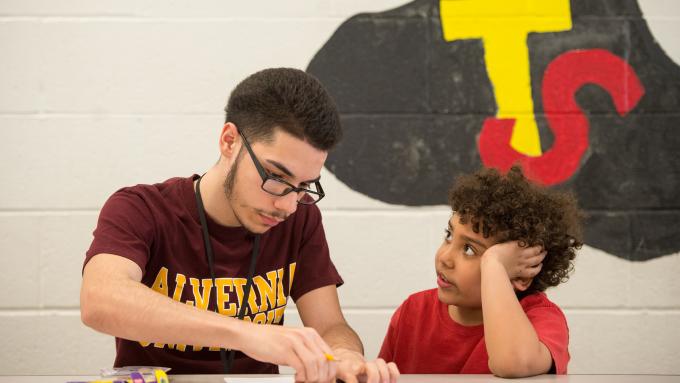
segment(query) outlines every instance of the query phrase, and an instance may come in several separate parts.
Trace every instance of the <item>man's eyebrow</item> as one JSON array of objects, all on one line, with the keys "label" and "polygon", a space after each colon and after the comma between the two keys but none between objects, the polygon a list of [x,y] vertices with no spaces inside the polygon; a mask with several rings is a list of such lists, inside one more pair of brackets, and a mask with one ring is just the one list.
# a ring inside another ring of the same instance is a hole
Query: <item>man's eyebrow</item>
[{"label": "man's eyebrow", "polygon": [[278,168],[278,169],[284,173],[288,176],[292,178],[294,178],[294,174],[284,165],[280,163],[277,161],[267,159],[266,162],[267,162]]},{"label": "man's eyebrow", "polygon": [[[279,161],[271,160],[267,159],[266,162],[267,162],[274,166],[284,173],[289,177],[294,178],[295,176],[286,166],[278,162]],[[309,183],[316,182],[320,180],[320,176],[314,179],[305,181],[301,182],[303,183]]]}]

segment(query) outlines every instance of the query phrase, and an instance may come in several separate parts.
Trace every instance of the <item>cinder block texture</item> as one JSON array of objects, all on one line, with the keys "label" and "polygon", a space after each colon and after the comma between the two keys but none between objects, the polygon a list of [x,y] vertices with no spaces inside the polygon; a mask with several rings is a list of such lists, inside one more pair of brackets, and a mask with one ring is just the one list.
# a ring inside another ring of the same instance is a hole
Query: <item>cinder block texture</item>
[{"label": "cinder block texture", "polygon": [[342,19],[331,18],[296,19],[284,18],[261,20],[238,19],[166,20],[56,18],[44,20],[27,19],[16,22],[0,22],[0,46],[12,55],[0,65],[0,85],[3,90],[0,100],[0,112],[25,113],[45,112],[54,113],[128,113],[143,114],[218,113],[223,109],[229,91],[242,79],[256,70],[276,66],[305,67],[308,59]]},{"label": "cinder block texture", "polygon": [[577,255],[574,263],[575,267],[573,274],[567,282],[547,291],[549,296],[563,308],[616,309],[680,309],[680,283],[675,276],[680,270],[680,253],[639,263],[632,263],[593,248],[585,246]]},{"label": "cinder block texture", "polygon": [[293,18],[303,17],[308,18],[312,17],[317,18],[322,15],[328,15],[333,5],[333,0],[322,0],[311,3],[301,2],[287,4],[271,0],[267,0],[251,3],[230,0],[226,1],[210,0],[202,2],[201,6],[193,6],[184,2],[161,4],[147,0],[143,1],[125,0],[111,4],[94,2],[83,0],[70,0],[59,2],[47,2],[40,0],[23,1],[19,0],[7,0],[0,5],[0,13],[12,16],[67,16],[90,17],[181,18],[228,18],[232,19],[255,18],[278,18],[282,17]]},{"label": "cinder block texture", "polygon": [[332,257],[345,282],[345,286],[340,289],[341,302],[345,307],[358,308],[373,308],[396,307],[413,292],[434,287],[436,278],[434,271],[434,254],[443,239],[444,232],[450,213],[446,211],[402,212],[331,212],[325,215],[324,222]]},{"label": "cinder block texture", "polygon": [[3,297],[0,301],[0,308],[8,309],[15,308],[34,308],[40,306],[40,250],[39,243],[36,239],[39,234],[37,230],[36,217],[24,214],[3,213],[0,217],[0,268],[3,272],[3,279],[4,292]]},{"label": "cinder block texture", "polygon": [[[445,194],[456,172],[474,171],[479,164],[479,127],[499,110],[484,61],[485,46],[476,38],[442,43],[440,18],[432,6],[438,0],[419,0],[415,8],[403,8],[409,0],[208,1],[197,3],[123,0],[115,2],[22,0],[0,0],[0,197],[0,267],[4,292],[0,301],[0,337],[9,346],[0,351],[0,374],[97,374],[100,368],[111,366],[115,354],[113,338],[82,326],[78,310],[82,263],[102,203],[118,188],[206,171],[218,158],[217,141],[228,93],[242,78],[262,68],[276,66],[307,68],[319,76],[337,98],[347,132],[342,146],[330,157],[321,179],[328,196],[320,204],[333,260],[346,282],[339,292],[345,316],[363,340],[367,358],[376,357],[392,313],[410,293],[434,287],[433,259],[450,213]],[[566,49],[606,48],[632,63],[648,94],[625,119],[617,115],[611,95],[596,85],[585,85],[573,96],[590,122],[590,146],[576,180],[566,186],[578,189],[589,212],[587,243],[577,256],[571,280],[548,293],[565,310],[571,332],[569,373],[680,374],[680,298],[679,208],[680,172],[678,166],[679,126],[680,2],[670,0],[572,1],[573,31],[528,35],[533,89],[539,90],[547,64]],[[539,92],[534,92],[534,107],[544,151],[554,140]],[[286,325],[301,325],[293,303],[286,313]],[[482,20],[501,16],[490,11]]]},{"label": "cinder block texture", "polygon": [[0,167],[2,174],[10,180],[0,192],[0,209],[23,210],[45,210],[62,209],[66,210],[99,209],[109,195],[119,188],[140,183],[153,183],[177,176],[188,176],[196,172],[203,172],[219,158],[218,139],[224,118],[216,114],[211,116],[140,116],[102,117],[96,116],[52,117],[47,118],[18,116],[0,117],[4,137],[0,145]]},{"label": "cinder block texture", "polygon": [[0,309],[69,308],[78,308],[82,265],[85,251],[89,247],[92,229],[96,223],[97,213],[68,212],[70,213],[23,213],[0,213],[0,224],[2,236],[0,242],[0,266],[6,278],[3,284],[9,293],[0,302]]},{"label": "cinder block texture", "polygon": [[297,18],[322,18],[330,16],[351,16],[359,10],[366,11],[377,11],[403,4],[403,0],[378,0],[372,1],[368,4],[359,0],[326,0],[294,2],[290,3],[273,0],[264,0],[256,2],[244,2],[236,0],[229,0],[225,1],[213,0],[204,1],[198,6],[183,2],[161,3],[147,0],[143,1],[126,0],[116,2],[112,4],[93,2],[82,0],[71,0],[56,2],[47,2],[43,0],[5,0],[0,5],[0,15],[11,16],[57,16],[104,17],[187,18],[219,18],[242,19]]},{"label": "cinder block texture", "polygon": [[79,310],[54,311],[23,311],[11,313],[5,312],[0,313],[0,335],[10,347],[5,347],[0,353],[0,370],[2,374],[51,375],[84,374],[97,376],[101,368],[111,367],[115,356],[115,346],[113,338],[93,331],[81,323]]},{"label": "cinder block texture", "polygon": [[677,309],[668,311],[662,310],[620,311],[580,310],[566,311],[570,329],[570,351],[572,359],[569,369],[569,373],[591,374],[680,374],[678,359],[680,352],[680,334],[677,330],[677,324],[680,319],[680,313]]},{"label": "cinder block texture", "polygon": [[85,252],[88,248],[92,239],[91,230],[96,224],[97,215],[89,212],[65,215],[61,214],[51,214],[42,218],[42,223],[40,232],[41,262],[41,301],[42,307],[51,308],[78,308],[82,267]]}]

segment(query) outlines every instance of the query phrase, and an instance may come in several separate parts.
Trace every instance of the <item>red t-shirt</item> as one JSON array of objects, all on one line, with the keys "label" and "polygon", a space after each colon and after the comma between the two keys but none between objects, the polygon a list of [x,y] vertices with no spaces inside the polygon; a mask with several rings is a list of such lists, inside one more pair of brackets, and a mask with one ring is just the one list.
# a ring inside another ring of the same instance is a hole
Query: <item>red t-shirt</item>
[{"label": "red t-shirt", "polygon": [[[217,298],[222,315],[237,316],[249,268],[254,237],[242,227],[224,227],[207,217],[214,257],[216,288],[212,286],[192,182],[199,176],[195,175],[188,178],[174,178],[156,185],[140,185],[120,189],[109,198],[101,210],[93,241],[86,255],[85,264],[94,256],[101,253],[115,254],[133,260],[143,271],[142,283],[170,298],[214,312]],[[295,214],[261,235],[257,264],[245,319],[258,323],[283,324],[283,315],[288,295],[296,300],[307,292],[328,285],[340,286],[343,282],[331,261],[318,207],[314,205],[299,205]],[[172,367],[172,373],[223,373],[219,350],[193,345],[150,344],[116,338],[117,355],[114,366],[143,365]],[[231,373],[278,373],[277,366],[259,362],[237,351]]]},{"label": "red t-shirt", "polygon": [[[396,363],[401,373],[406,374],[490,374],[487,351],[485,346],[483,325],[465,326],[459,324],[450,318],[447,305],[439,301],[436,288],[411,295],[395,312],[392,318],[380,352],[379,357]],[[520,302],[522,307],[537,333],[539,340],[546,345],[552,356],[556,374],[566,374],[568,362],[570,358],[568,351],[568,329],[566,319],[558,306],[548,300],[544,293],[537,293],[524,297]]]}]

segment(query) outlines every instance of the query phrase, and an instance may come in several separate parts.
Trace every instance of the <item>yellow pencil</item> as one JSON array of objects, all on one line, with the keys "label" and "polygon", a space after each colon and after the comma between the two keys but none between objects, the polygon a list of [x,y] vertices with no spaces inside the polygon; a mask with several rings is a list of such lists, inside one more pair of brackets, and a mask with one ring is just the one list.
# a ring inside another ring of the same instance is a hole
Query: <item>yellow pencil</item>
[{"label": "yellow pencil", "polygon": [[337,359],[332,355],[328,353],[324,353],[325,358],[329,361],[334,361],[338,362],[342,360]]}]

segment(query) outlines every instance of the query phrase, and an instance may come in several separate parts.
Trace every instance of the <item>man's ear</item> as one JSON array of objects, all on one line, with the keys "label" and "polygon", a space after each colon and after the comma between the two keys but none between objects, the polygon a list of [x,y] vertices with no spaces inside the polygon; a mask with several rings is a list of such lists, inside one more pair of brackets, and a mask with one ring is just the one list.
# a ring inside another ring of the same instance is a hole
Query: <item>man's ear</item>
[{"label": "man's ear", "polygon": [[240,137],[237,126],[230,122],[226,122],[223,127],[222,131],[220,135],[219,144],[220,151],[222,156],[226,158],[231,158],[235,152],[236,154],[240,143]]},{"label": "man's ear", "polygon": [[533,278],[516,278],[510,281],[516,291],[520,291],[522,292],[527,290],[531,284],[533,280]]}]

